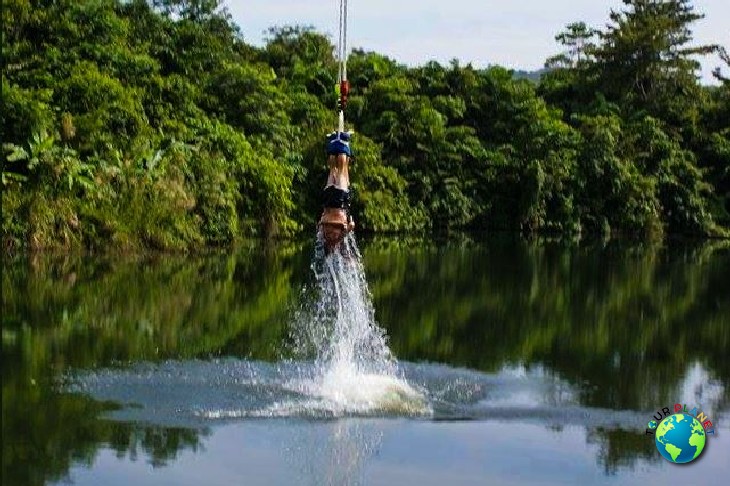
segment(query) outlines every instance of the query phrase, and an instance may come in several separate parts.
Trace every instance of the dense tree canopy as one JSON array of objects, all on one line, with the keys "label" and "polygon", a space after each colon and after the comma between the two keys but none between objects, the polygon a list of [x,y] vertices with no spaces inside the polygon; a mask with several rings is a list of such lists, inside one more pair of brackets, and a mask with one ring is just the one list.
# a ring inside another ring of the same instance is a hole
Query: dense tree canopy
[{"label": "dense tree canopy", "polygon": [[[3,239],[5,247],[95,246],[180,248],[227,244],[244,235],[290,235],[313,227],[318,210],[318,193],[324,179],[323,134],[334,128],[336,64],[332,40],[306,27],[273,28],[264,47],[249,46],[219,0],[56,0],[8,0],[3,7],[2,139]],[[730,203],[730,88],[726,66],[717,68],[718,87],[698,83],[698,55],[725,51],[719,46],[696,46],[690,28],[701,17],[687,0],[624,0],[624,8],[612,13],[604,31],[577,21],[556,37],[566,50],[548,60],[541,81],[534,83],[498,66],[478,70],[470,65],[429,63],[412,69],[376,53],[356,49],[350,54],[348,70],[353,88],[348,116],[355,130],[354,211],[361,230],[378,232],[468,229],[547,231],[573,235],[594,233],[728,235]]]}]

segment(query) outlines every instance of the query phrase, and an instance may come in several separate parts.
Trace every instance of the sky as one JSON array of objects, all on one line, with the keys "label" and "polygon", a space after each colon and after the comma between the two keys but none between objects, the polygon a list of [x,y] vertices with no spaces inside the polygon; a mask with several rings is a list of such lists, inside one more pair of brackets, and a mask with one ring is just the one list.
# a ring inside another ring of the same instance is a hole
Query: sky
[{"label": "sky", "polygon": [[[405,0],[398,2],[391,0],[349,0],[348,49],[359,48],[384,54],[400,63],[415,67],[433,59],[443,64],[455,58],[463,64],[471,63],[479,68],[497,64],[511,69],[536,70],[542,68],[545,60],[562,50],[554,39],[570,22],[583,21],[590,26],[603,29],[608,21],[610,10],[622,7],[621,0],[525,0],[508,2],[503,0]],[[338,35],[339,0],[224,0],[225,5],[242,31],[246,42],[263,46],[268,27],[290,25],[312,26],[336,42]],[[730,49],[730,0],[694,0],[695,11],[707,15],[692,26],[695,44],[720,44]],[[704,59],[701,75],[704,83],[714,82],[710,71],[722,64],[718,57]]]}]

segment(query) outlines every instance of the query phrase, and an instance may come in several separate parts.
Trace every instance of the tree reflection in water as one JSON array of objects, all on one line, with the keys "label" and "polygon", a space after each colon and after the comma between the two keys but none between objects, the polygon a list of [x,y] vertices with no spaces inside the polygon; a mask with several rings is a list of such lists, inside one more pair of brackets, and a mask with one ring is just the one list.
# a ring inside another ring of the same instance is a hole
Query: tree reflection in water
[{"label": "tree reflection in water", "polygon": [[[391,348],[400,361],[431,361],[495,373],[506,366],[541,367],[577,389],[580,406],[622,410],[649,411],[689,393],[695,402],[710,402],[716,411],[727,411],[730,400],[730,251],[727,243],[603,244],[571,245],[558,242],[528,242],[512,238],[477,241],[466,237],[445,243],[382,238],[362,244],[377,320],[387,331]],[[252,244],[233,253],[202,256],[80,257],[24,256],[3,260],[2,345],[3,437],[3,484],[40,484],[65,477],[72,463],[91,464],[102,446],[135,460],[142,452],[153,465],[163,465],[185,449],[196,451],[209,431],[112,422],[99,417],[113,405],[58,391],[57,380],[68,368],[89,369],[171,358],[181,360],[224,355],[272,362],[285,358],[289,319],[309,272],[310,245],[284,244],[275,247]],[[348,422],[332,422],[327,438],[333,445],[326,457],[348,466],[332,473],[353,477],[380,442],[378,434]],[[631,465],[640,457],[653,457],[651,445],[632,431],[589,429],[589,441],[601,443],[599,460],[608,472]],[[697,368],[702,378],[688,380]]]}]

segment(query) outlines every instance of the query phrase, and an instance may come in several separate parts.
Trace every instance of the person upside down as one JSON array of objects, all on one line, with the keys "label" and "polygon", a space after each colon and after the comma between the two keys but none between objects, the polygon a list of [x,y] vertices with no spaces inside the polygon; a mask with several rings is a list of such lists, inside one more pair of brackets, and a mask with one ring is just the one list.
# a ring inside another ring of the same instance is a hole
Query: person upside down
[{"label": "person upside down", "polygon": [[323,193],[323,211],[318,224],[323,239],[326,252],[330,253],[338,249],[348,233],[354,230],[355,223],[350,214],[349,165],[352,155],[349,144],[350,140],[350,132],[334,132],[327,135],[326,142],[326,149],[329,173]]}]

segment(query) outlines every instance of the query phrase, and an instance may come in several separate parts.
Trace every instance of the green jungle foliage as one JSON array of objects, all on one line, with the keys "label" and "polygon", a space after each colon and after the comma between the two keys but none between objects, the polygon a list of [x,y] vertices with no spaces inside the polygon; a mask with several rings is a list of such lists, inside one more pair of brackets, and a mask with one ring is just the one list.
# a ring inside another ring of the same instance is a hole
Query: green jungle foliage
[{"label": "green jungle foliage", "polygon": [[[319,194],[326,172],[322,136],[334,128],[337,61],[331,39],[304,27],[272,28],[265,47],[250,46],[219,0],[7,0],[2,11],[3,46],[2,99],[2,227],[4,248],[91,247],[181,249],[227,245],[247,235],[288,236],[313,228],[318,215]],[[481,70],[454,62],[409,68],[377,53],[354,49],[347,66],[353,90],[347,116],[355,132],[354,215],[362,232],[381,232],[468,229],[555,233],[576,236],[595,233],[652,236],[668,233],[727,237],[730,224],[730,80],[725,76],[730,60],[721,46],[695,46],[689,27],[701,17],[687,0],[624,0],[624,7],[612,13],[604,31],[576,22],[556,37],[566,51],[550,59],[537,84],[499,66]],[[727,65],[716,68],[717,86],[699,85],[697,56],[716,52]]]}]

